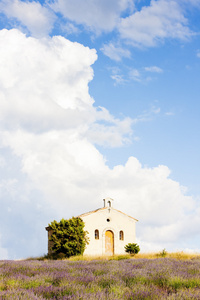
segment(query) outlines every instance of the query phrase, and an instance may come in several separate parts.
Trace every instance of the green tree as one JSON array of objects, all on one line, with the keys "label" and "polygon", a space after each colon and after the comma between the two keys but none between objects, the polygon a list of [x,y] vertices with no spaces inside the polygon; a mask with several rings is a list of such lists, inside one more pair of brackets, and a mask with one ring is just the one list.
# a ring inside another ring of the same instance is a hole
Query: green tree
[{"label": "green tree", "polygon": [[137,254],[140,250],[139,244],[138,246],[136,243],[128,243],[125,247],[125,251],[130,254],[134,255]]},{"label": "green tree", "polygon": [[59,222],[55,221],[55,220],[49,224],[49,228],[51,232],[50,240],[52,243],[52,256],[53,258],[57,258],[68,257],[78,255],[82,255],[88,242],[87,233],[84,229],[84,223],[81,218],[75,217],[70,218],[72,219],[67,220],[63,219]]}]

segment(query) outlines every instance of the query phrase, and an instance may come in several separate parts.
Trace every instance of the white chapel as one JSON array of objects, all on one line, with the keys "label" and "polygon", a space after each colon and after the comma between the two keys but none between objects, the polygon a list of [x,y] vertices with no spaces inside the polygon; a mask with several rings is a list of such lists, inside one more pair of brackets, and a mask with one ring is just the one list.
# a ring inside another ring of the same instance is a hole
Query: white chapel
[{"label": "white chapel", "polygon": [[85,225],[84,230],[88,231],[89,243],[84,251],[84,255],[104,255],[125,254],[124,246],[130,243],[135,243],[136,236],[135,235],[135,225],[138,220],[118,210],[113,208],[113,198],[107,198],[103,200],[104,204],[103,208],[97,209],[93,211],[79,215],[78,217],[84,221]]}]

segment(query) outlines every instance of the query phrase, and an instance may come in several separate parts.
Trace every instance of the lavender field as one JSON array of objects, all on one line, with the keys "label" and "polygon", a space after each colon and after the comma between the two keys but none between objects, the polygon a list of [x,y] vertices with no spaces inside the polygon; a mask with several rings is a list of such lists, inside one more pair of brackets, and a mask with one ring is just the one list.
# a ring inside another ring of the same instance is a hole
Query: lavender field
[{"label": "lavender field", "polygon": [[28,260],[20,261],[0,261],[0,299],[113,299],[136,299],[178,299],[182,300],[187,299],[200,299],[200,259],[198,258],[187,260],[180,260],[169,258],[145,259],[102,260],[82,261],[71,261],[67,260],[51,261]]}]

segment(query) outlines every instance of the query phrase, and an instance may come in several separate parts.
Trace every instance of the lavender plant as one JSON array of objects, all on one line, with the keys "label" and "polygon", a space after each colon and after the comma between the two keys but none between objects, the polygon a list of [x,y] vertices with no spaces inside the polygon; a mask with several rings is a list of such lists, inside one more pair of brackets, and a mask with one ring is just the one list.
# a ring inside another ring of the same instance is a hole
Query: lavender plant
[{"label": "lavender plant", "polygon": [[170,300],[177,299],[200,299],[200,259],[183,260],[179,260],[168,258],[158,258],[153,260],[143,259],[105,260],[77,261],[61,260],[57,261],[51,260],[41,261],[35,260],[13,261],[0,261],[0,299],[29,299],[33,300],[38,299],[90,299],[126,299],[142,300],[153,299],[166,299]]}]

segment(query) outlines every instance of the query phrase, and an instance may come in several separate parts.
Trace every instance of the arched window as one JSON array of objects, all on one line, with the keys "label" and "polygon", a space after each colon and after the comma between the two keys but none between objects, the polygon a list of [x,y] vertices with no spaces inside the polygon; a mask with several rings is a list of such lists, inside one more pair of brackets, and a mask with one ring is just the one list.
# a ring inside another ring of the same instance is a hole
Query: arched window
[{"label": "arched window", "polygon": [[95,239],[99,239],[99,230],[96,229],[95,232]]},{"label": "arched window", "polygon": [[108,201],[108,206],[111,207],[111,201]]},{"label": "arched window", "polygon": [[125,232],[121,231],[119,233],[119,238],[120,240],[124,240],[124,233]]}]

